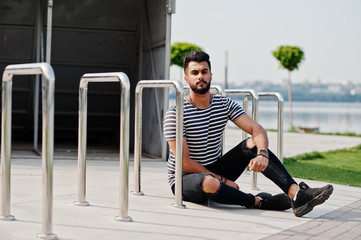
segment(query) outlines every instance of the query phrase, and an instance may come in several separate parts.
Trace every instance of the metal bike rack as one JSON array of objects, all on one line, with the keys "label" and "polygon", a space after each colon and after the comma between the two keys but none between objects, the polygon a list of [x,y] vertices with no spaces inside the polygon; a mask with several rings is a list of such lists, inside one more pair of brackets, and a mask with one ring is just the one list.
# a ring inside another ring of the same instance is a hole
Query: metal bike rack
[{"label": "metal bike rack", "polygon": [[144,88],[163,88],[174,87],[176,91],[176,155],[175,178],[175,207],[184,208],[185,206],[182,200],[182,186],[183,152],[183,86],[180,81],[174,80],[142,80],[138,82],[136,87],[135,108],[135,119],[134,162],[134,190],[132,193],[136,195],[145,195],[141,190],[140,178],[141,164],[142,140],[142,94]]},{"label": "metal bike rack", "polygon": [[52,233],[53,180],[53,156],[54,134],[54,98],[55,76],[52,67],[46,63],[32,63],[30,64],[24,64],[10,65],[6,67],[3,74],[2,93],[2,97],[1,152],[2,178],[2,184],[1,213],[0,220],[6,220],[8,221],[15,220],[14,216],[10,215],[10,196],[11,140],[11,135],[12,93],[12,81],[14,75],[29,75],[42,74],[44,77],[42,83],[42,104],[43,118],[42,122],[43,126],[42,137],[42,185],[43,189],[42,198],[42,232],[37,235],[39,238],[50,239],[57,239],[56,235]]},{"label": "metal bike rack", "polygon": [[278,115],[277,113],[278,119],[278,126],[277,133],[278,131],[277,138],[277,155],[281,162],[283,162],[283,107],[284,101],[283,97],[280,93],[276,92],[258,92],[258,97],[261,98],[276,98],[278,101]]},{"label": "metal bike rack", "polygon": [[[226,95],[225,90],[222,86],[218,85],[213,85],[209,88],[212,90],[215,90],[217,94],[219,94],[223,96],[225,96]],[[223,133],[221,144],[221,151],[223,155],[225,152],[225,138]],[[184,95],[190,91],[190,87],[188,86],[184,86]]]},{"label": "metal bike rack", "polygon": [[[257,121],[257,117],[258,103],[259,99],[258,95],[254,90],[248,89],[226,89],[225,92],[226,96],[233,95],[233,96],[237,95],[239,96],[240,95],[245,97],[245,99],[249,97],[250,95],[252,98],[252,116],[253,120]],[[251,177],[251,186],[250,184],[251,189],[258,189],[257,184],[257,174],[256,172],[252,172]],[[245,104],[244,107],[246,106]]]},{"label": "metal bike rack", "polygon": [[121,103],[120,116],[120,176],[119,203],[119,216],[115,216],[115,220],[128,222],[132,221],[132,218],[128,216],[128,193],[129,153],[129,119],[130,97],[130,84],[127,75],[121,72],[117,72],[113,73],[92,73],[83,75],[80,82],[79,93],[79,109],[78,156],[78,200],[74,202],[75,205],[80,206],[87,206],[90,204],[85,200],[86,190],[86,158],[87,114],[87,102],[88,82],[120,82],[121,86],[121,94],[120,99]]}]

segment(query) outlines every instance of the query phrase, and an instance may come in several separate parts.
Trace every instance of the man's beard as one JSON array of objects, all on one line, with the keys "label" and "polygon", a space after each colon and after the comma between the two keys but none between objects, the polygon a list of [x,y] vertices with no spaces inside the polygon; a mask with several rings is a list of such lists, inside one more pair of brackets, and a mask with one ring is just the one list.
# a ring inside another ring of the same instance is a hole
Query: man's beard
[{"label": "man's beard", "polygon": [[210,88],[211,82],[208,82],[206,86],[206,87],[199,89],[197,88],[197,84],[193,85],[190,85],[190,89],[191,88],[193,92],[200,94],[204,94],[208,92]]}]

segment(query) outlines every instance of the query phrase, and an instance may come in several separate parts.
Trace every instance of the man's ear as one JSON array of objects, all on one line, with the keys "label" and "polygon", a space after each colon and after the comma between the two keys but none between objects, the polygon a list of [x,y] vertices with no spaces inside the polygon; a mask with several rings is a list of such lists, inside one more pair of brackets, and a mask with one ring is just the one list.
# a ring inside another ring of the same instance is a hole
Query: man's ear
[{"label": "man's ear", "polygon": [[184,80],[188,85],[188,78],[185,74],[184,79]]}]

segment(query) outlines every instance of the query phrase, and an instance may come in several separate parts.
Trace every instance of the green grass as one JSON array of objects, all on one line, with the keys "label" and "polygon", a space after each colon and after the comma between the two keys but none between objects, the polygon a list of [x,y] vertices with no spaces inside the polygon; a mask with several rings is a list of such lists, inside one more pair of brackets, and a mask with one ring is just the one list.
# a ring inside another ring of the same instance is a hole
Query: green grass
[{"label": "green grass", "polygon": [[312,180],[329,182],[352,186],[361,187],[361,145],[356,147],[324,152],[315,152],[303,154],[288,158],[284,158],[284,165],[292,176],[296,178],[310,179]]},{"label": "green grass", "polygon": [[[361,134],[358,134],[350,132],[341,133],[337,132],[308,132],[305,134],[311,134],[328,135],[344,136],[357,137],[361,137]],[[302,131],[296,130],[289,130],[285,132],[301,133],[300,132]],[[279,130],[275,129],[266,129],[267,132],[276,132]]]}]

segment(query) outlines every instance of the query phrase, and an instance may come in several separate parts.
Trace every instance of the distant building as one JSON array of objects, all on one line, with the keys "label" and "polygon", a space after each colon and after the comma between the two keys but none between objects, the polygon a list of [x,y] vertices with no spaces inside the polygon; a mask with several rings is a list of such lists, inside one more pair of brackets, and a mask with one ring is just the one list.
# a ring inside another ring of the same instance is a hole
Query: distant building
[{"label": "distant building", "polygon": [[333,85],[328,85],[327,91],[330,92],[335,93],[340,92],[342,91],[342,87],[341,85],[331,84]]}]

